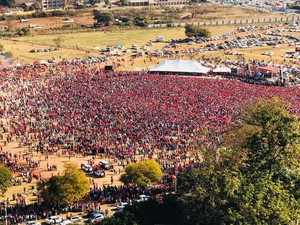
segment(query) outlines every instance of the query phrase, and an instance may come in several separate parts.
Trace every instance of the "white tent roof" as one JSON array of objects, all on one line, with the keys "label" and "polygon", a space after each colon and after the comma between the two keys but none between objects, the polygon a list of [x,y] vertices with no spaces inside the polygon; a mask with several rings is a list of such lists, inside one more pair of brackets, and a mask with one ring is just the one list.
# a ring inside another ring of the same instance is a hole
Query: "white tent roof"
[{"label": "white tent roof", "polygon": [[17,63],[13,66],[16,68],[16,67],[20,67],[23,66],[19,63]]},{"label": "white tent roof", "polygon": [[227,67],[218,67],[214,69],[213,68],[213,72],[218,73],[231,73],[231,69]]},{"label": "white tent roof", "polygon": [[201,65],[201,64],[193,60],[166,60],[161,63],[157,65],[150,69],[151,72],[172,72],[191,73],[206,73],[211,69]]}]

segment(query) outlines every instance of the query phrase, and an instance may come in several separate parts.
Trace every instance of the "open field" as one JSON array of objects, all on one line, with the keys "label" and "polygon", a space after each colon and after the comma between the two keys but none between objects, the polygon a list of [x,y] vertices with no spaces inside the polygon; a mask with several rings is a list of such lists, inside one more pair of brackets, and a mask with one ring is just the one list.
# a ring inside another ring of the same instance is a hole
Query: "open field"
[{"label": "open field", "polygon": [[[89,55],[95,57],[101,56],[98,50],[92,50],[93,47],[104,48],[108,46],[122,45],[126,48],[131,47],[132,44],[137,44],[138,46],[145,45],[148,40],[155,40],[157,36],[163,36],[165,40],[174,39],[185,38],[184,28],[167,28],[165,29],[150,29],[116,30],[112,32],[105,32],[101,31],[93,32],[74,33],[57,35],[38,35],[27,37],[14,38],[13,40],[7,39],[2,42],[5,47],[5,51],[12,52],[14,57],[14,62],[27,63],[31,63],[36,60],[46,60],[53,57],[57,59],[64,58],[70,59],[76,57],[85,58]],[[294,51],[294,47],[287,44],[280,44],[276,49],[271,46],[232,49],[236,52],[243,53],[246,59],[254,59],[270,61],[271,60],[276,63],[292,63],[293,60],[281,58],[284,53]],[[132,54],[128,52],[125,56],[111,57],[111,59],[125,59],[124,65],[118,69],[123,70],[128,69],[132,70],[150,67],[165,59],[163,58],[155,58],[151,61],[145,57],[136,58],[133,65],[129,62]],[[219,57],[223,60],[226,58],[237,59],[237,56],[229,56],[224,54],[224,50],[219,51],[209,51],[198,53],[192,56],[195,59],[199,59],[204,56],[210,58],[215,57]],[[228,25],[224,26],[217,26],[207,27],[211,32],[213,37],[215,36],[235,31],[238,25]],[[62,47],[57,51],[48,52],[30,53],[30,49],[43,49],[55,46],[53,39],[59,36],[63,37]],[[185,50],[202,47],[208,43],[192,45],[183,44],[177,49]],[[149,49],[152,51],[166,45],[166,42],[162,43],[157,43]],[[269,51],[273,52],[273,57],[261,55],[264,51]],[[254,32],[248,31],[238,35],[248,35]],[[263,34],[263,31],[258,30],[253,33]],[[189,59],[190,56],[185,55],[181,58]],[[209,43],[217,43],[220,41],[213,41]]]},{"label": "open field", "polygon": [[[251,9],[235,7],[233,6],[225,6],[210,4],[201,4],[203,5],[185,6],[179,6],[175,8],[165,7],[134,7],[136,8],[128,7],[125,8],[115,7],[111,9],[103,8],[99,6],[98,9],[101,10],[109,11],[114,15],[118,15],[126,17],[132,20],[136,17],[143,17],[147,19],[148,23],[152,24],[153,23],[170,20],[174,22],[189,22],[200,21],[223,20],[248,19],[267,18],[281,17],[283,15],[255,11]],[[5,27],[10,26],[14,28],[19,28],[28,27],[29,24],[33,24],[38,26],[44,28],[44,31],[37,31],[37,33],[41,33],[45,32],[48,33],[47,29],[52,29],[59,28],[65,25],[71,25],[63,21],[64,17],[54,16],[56,17],[34,18],[29,18],[28,22],[20,23],[19,20],[0,21],[0,27]],[[71,17],[74,19],[74,24],[89,26],[93,25],[94,21],[92,12],[84,12]]]},{"label": "open field", "polygon": [[[144,29],[126,30],[122,30],[110,32],[90,32],[82,33],[62,34],[58,36],[63,37],[64,41],[62,44],[62,48],[75,49],[79,48],[88,51],[93,47],[97,46],[101,48],[104,48],[109,45],[112,46],[118,45],[122,45],[128,47],[132,44],[145,45],[147,41],[152,40],[154,41],[157,36],[164,36],[166,40],[173,38],[179,38],[185,37],[184,28],[177,28],[173,29],[160,29],[150,30]],[[43,45],[53,45],[53,39],[58,35],[37,35],[39,36],[17,38],[16,40],[22,42],[33,43]]]},{"label": "open field", "polygon": [[[58,60],[61,58],[66,58],[70,59],[76,57],[85,58],[89,56],[97,57],[100,56],[99,51],[91,49],[97,47],[100,49],[109,46],[122,45],[128,48],[133,44],[144,45],[150,40],[155,40],[157,36],[162,36],[167,40],[171,39],[185,38],[184,28],[180,27],[175,28],[155,29],[122,28],[115,26],[109,28],[105,27],[106,31],[82,30],[55,29],[68,24],[63,22],[63,17],[48,17],[44,18],[32,18],[23,24],[16,20],[11,22],[12,29],[16,28],[27,27],[30,23],[45,28],[41,30],[32,30],[31,36],[0,40],[4,45],[4,51],[11,52],[13,56],[13,63],[31,63],[37,60],[46,60],[53,57]],[[111,9],[103,8],[99,5],[98,9],[104,10],[108,10],[115,15],[121,15],[132,19],[139,16],[145,17],[149,23],[164,21],[171,19],[175,22],[225,20],[267,18],[281,17],[282,15],[256,11],[248,9],[231,6],[225,6],[209,4],[169,8],[171,7],[142,7],[134,8],[130,7],[126,8],[114,7]],[[158,62],[164,60],[159,58],[150,62],[144,57],[135,59],[134,66],[129,63],[131,54],[129,53],[119,58],[125,59],[125,63],[118,69],[139,69],[153,66]],[[74,26],[81,25],[91,26],[94,22],[92,12],[84,12],[72,17],[75,21]],[[269,50],[264,48],[251,49],[238,49],[237,51],[245,54],[246,59],[252,58],[269,60],[270,57],[262,56],[261,53]],[[214,36],[234,31],[238,25],[224,25],[207,27]],[[53,39],[59,36],[63,38],[60,50],[49,52],[30,53],[30,49],[43,49],[55,46]],[[200,53],[194,56],[195,60],[204,56],[227,58],[221,51]],[[275,50],[272,59],[282,61],[281,56],[286,51],[291,51],[285,45],[280,48]],[[203,43],[191,46],[183,45],[181,49],[195,48],[202,47]],[[155,46],[151,47],[151,51],[162,47],[165,43],[156,43]],[[7,26],[8,21],[1,21],[0,26]],[[189,58],[187,55],[181,58]],[[235,58],[235,56],[229,56],[229,58]]]}]

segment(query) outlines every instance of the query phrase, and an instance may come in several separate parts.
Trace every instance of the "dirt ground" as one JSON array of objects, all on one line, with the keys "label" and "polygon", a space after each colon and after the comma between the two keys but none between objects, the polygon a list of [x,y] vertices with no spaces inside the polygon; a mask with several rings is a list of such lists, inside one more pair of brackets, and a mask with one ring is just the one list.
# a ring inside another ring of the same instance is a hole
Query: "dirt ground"
[{"label": "dirt ground", "polygon": [[[54,175],[58,175],[63,173],[64,169],[64,163],[69,162],[74,162],[80,168],[81,163],[87,162],[93,156],[88,156],[84,157],[80,155],[76,155],[69,158],[68,156],[62,155],[60,150],[57,155],[50,155],[46,161],[45,157],[38,153],[33,152],[33,157],[34,161],[40,160],[40,167],[33,172],[36,174],[40,174],[43,179],[48,178]],[[37,199],[33,192],[36,192],[36,186],[37,180],[34,178],[31,183],[23,182],[21,186],[13,186],[9,188],[4,197],[0,197],[0,202],[4,201],[5,199],[9,198],[11,204],[15,204],[15,201],[12,200],[12,195],[20,193],[20,194],[24,194],[24,187],[26,190],[27,194],[25,194],[26,203],[28,204],[33,202],[37,200]],[[104,185],[111,185],[111,175],[113,178],[113,185],[119,185],[123,184],[119,181],[120,173],[116,174],[112,171],[106,171],[106,176],[103,178],[97,178],[91,174],[87,174],[87,176],[90,180],[94,179],[94,180],[98,185],[100,187]],[[29,149],[24,147],[19,147],[17,140],[13,140],[5,146],[3,140],[0,141],[0,145],[2,146],[4,152],[10,152],[13,154],[21,155],[29,153]],[[101,158],[98,156],[96,156],[95,163],[97,163],[102,160],[108,161],[114,165],[114,167],[118,172],[119,168],[122,175],[123,170],[123,166],[117,166],[115,162],[111,159],[105,158]],[[116,208],[116,204],[109,205],[107,204],[105,205],[101,205],[101,210],[109,209],[109,215],[113,214]],[[47,171],[47,164],[52,165],[57,165],[58,171]],[[26,163],[22,156],[18,161],[19,165],[20,164]],[[18,177],[19,175],[17,172],[13,177]],[[5,139],[5,133],[4,136]],[[34,189],[31,188],[34,187]]]},{"label": "dirt ground", "polygon": [[[64,17],[48,17],[46,18],[31,18],[26,22],[21,22],[17,20],[6,22],[8,21],[1,21],[0,23],[0,27],[7,27],[9,22],[13,28],[19,28],[28,27],[29,24],[36,25],[43,28],[44,29],[49,29],[53,28],[62,27],[63,25],[67,25],[69,23],[64,22]],[[91,13],[85,13],[71,18],[74,20],[74,23],[80,24],[88,26],[93,25],[94,22],[93,17]]]}]

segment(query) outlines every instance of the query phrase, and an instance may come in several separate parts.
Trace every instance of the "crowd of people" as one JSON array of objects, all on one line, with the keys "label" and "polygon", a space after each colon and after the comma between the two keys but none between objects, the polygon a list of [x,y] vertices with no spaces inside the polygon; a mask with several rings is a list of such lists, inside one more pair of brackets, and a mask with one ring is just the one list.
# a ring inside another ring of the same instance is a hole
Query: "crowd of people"
[{"label": "crowd of people", "polygon": [[[137,75],[129,73],[118,72],[104,73],[96,65],[92,66],[67,64],[45,69],[42,73],[37,69],[11,71],[11,70],[2,71],[2,92],[8,95],[2,98],[1,117],[9,118],[10,134],[19,137],[25,137],[24,142],[37,140],[38,145],[29,147],[41,152],[55,152],[63,145],[83,154],[99,152],[121,158],[139,153],[151,155],[156,148],[164,151],[180,149],[187,150],[194,147],[195,142],[203,141],[208,144],[213,144],[215,139],[226,129],[227,124],[231,123],[236,107],[250,100],[261,98],[269,98],[277,96],[292,102],[291,112],[299,115],[298,98],[299,88],[285,88],[247,85],[234,80],[218,79],[209,79],[141,74]],[[207,130],[209,135],[199,137],[202,130]]]},{"label": "crowd of people", "polygon": [[[107,157],[112,158],[124,167],[130,163],[149,158],[153,158],[160,164],[164,174],[161,187],[153,191],[137,189],[137,187],[115,186],[93,187],[90,192],[90,197],[94,200],[101,203],[108,203],[132,199],[139,194],[163,193],[170,190],[174,177],[181,171],[191,167],[196,163],[201,162],[201,157],[196,149],[203,147],[214,150],[222,141],[221,137],[228,125],[234,123],[237,115],[235,109],[253,100],[262,99],[269,99],[276,96],[287,101],[291,102],[290,112],[300,117],[300,89],[296,87],[279,87],[251,85],[231,79],[167,76],[151,74],[144,72],[106,72],[100,69],[99,64],[59,63],[50,67],[40,66],[20,70],[15,68],[0,68],[0,106],[1,126],[7,133],[4,142],[9,142],[13,139],[19,141],[21,146],[26,145],[30,150],[43,154],[45,158],[63,148],[70,149],[76,153],[84,155],[101,153]],[[33,215],[37,218],[43,218],[49,214],[39,204],[25,205],[21,202],[15,206],[10,206],[11,214],[17,216],[11,221],[19,221],[14,207],[24,208],[28,216]],[[18,161],[24,154],[12,154],[8,152],[1,152],[0,161],[6,164],[13,160]],[[38,168],[40,161],[33,161],[30,156],[25,156],[28,168]],[[26,174],[30,173],[30,169],[19,168],[17,163],[12,165],[17,167]],[[48,170],[52,170],[53,166],[48,164]],[[81,207],[72,205],[72,209]],[[29,212],[39,212],[34,215]]]},{"label": "crowd of people", "polygon": [[167,193],[168,189],[164,186],[155,187],[141,188],[137,186],[127,185],[129,186],[121,185],[123,186],[104,185],[103,188],[91,188],[90,193],[90,198],[101,204],[109,204],[119,202],[134,202],[139,195],[153,196],[160,195]]}]

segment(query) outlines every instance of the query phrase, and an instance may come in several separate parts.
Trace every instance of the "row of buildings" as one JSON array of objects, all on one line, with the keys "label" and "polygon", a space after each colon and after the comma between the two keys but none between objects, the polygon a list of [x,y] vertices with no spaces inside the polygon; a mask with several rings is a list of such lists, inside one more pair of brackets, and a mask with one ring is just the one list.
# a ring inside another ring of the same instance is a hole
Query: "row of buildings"
[{"label": "row of buildings", "polygon": [[[18,6],[22,6],[23,9],[28,10],[31,8],[29,7],[34,7],[38,6],[41,10],[52,10],[61,9],[77,4],[83,4],[88,3],[88,0],[17,0],[16,2]],[[128,0],[130,6],[148,6],[167,5],[182,5],[187,4],[191,1],[189,0]],[[9,13],[13,13],[16,9],[6,9],[6,13],[9,14]],[[118,2],[118,0],[111,0],[112,5],[113,4]],[[104,2],[104,0],[98,0],[99,3]],[[18,8],[19,11],[22,8]]]}]

